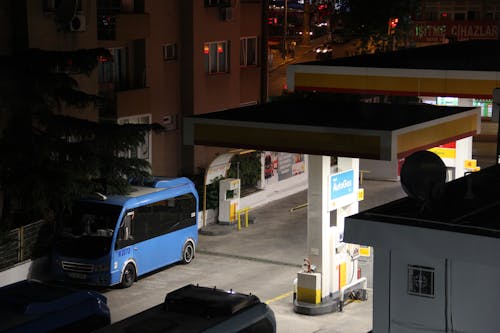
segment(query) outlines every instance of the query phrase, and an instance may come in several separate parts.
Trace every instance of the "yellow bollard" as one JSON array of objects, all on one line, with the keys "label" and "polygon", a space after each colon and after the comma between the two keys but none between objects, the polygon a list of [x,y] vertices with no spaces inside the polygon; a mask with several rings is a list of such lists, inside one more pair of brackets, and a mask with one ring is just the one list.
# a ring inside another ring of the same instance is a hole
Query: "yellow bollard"
[{"label": "yellow bollard", "polygon": [[241,230],[241,213],[245,213],[245,227],[248,228],[248,213],[250,208],[246,207],[241,209],[236,212],[238,217],[237,220],[238,226],[237,224],[238,230]]}]

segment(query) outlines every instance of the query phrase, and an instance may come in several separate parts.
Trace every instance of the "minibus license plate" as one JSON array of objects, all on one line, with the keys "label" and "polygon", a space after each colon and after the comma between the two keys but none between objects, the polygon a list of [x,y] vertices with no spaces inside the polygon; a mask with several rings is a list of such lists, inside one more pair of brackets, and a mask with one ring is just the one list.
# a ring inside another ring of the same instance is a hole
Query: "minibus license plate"
[{"label": "minibus license plate", "polygon": [[87,277],[87,275],[82,273],[68,272],[68,277],[76,279],[86,279]]}]

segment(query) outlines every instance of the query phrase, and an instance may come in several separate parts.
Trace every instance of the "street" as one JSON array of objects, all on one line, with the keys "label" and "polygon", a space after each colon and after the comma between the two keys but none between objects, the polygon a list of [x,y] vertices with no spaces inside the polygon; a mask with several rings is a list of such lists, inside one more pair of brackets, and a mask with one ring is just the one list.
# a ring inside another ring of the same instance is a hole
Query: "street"
[{"label": "street", "polygon": [[[282,59],[278,50],[273,50],[273,65],[269,72],[269,79],[268,94],[270,97],[282,95],[286,82],[286,68],[288,64],[301,63],[303,62],[316,61],[316,55],[313,51],[314,48],[324,43],[329,39],[326,35],[305,43],[299,43],[296,47],[296,57],[292,59],[289,56],[286,61]],[[355,41],[351,41],[343,44],[334,44],[333,49],[333,58],[338,58],[347,56],[352,53],[355,47],[354,46]]]}]

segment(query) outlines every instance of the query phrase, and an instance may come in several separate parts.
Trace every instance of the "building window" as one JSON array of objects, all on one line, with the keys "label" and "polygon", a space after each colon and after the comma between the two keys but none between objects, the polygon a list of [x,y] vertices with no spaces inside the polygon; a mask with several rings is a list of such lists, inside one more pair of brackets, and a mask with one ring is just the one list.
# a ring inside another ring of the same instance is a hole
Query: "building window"
[{"label": "building window", "polygon": [[230,0],[204,0],[205,7],[229,7],[231,3],[230,4]]},{"label": "building window", "polygon": [[479,10],[469,10],[467,13],[467,20],[472,21],[481,19],[480,18],[480,14]]},{"label": "building window", "polygon": [[254,66],[258,64],[257,59],[258,59],[257,54],[257,37],[245,37],[240,39],[240,66]]},{"label": "building window", "polygon": [[113,58],[100,58],[98,67],[99,77],[99,83],[102,88],[101,90],[123,90],[129,88],[129,81],[127,67],[128,62],[127,55],[127,50],[124,48],[114,48],[109,50]]},{"label": "building window", "polygon": [[[62,0],[43,0],[43,10],[46,12],[56,12],[59,7],[61,4]],[[74,7],[70,7],[69,10],[73,11],[81,12],[82,10],[81,0],[77,0],[73,2],[70,3],[74,5]]]},{"label": "building window", "polygon": [[203,48],[204,56],[204,60],[205,72],[210,74],[221,73],[228,73],[229,69],[228,41],[218,41],[216,42],[208,42],[204,44],[204,50]]},{"label": "building window", "polygon": [[[151,162],[151,147],[150,143],[152,139],[152,135],[151,132],[147,132],[144,139],[144,143],[139,145],[136,149],[132,149],[125,153],[124,156],[130,158],[137,158],[144,159]],[[139,115],[126,117],[122,117],[117,119],[117,123],[121,125],[128,124],[151,124],[151,117],[150,113],[145,115]]]},{"label": "building window", "polygon": [[434,298],[434,277],[435,269],[430,267],[421,266],[415,265],[408,265],[408,294],[417,296]]},{"label": "building window", "polygon": [[163,57],[165,61],[177,60],[177,46],[174,42],[174,44],[167,44],[163,45]]}]

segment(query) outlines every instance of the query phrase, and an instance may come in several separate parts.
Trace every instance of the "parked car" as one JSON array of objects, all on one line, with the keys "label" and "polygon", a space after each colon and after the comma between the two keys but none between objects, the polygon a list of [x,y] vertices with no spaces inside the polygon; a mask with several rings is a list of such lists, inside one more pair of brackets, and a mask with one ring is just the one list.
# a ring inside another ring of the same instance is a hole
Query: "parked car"
[{"label": "parked car", "polygon": [[275,333],[277,328],[274,313],[268,305],[260,301],[257,296],[244,294],[229,290],[218,289],[214,287],[203,287],[190,284],[166,294],[164,302],[99,330],[94,333],[131,333],[154,332],[212,333],[225,332],[229,333],[244,332]]},{"label": "parked car", "polygon": [[23,280],[0,288],[0,332],[9,333],[27,333],[34,332],[38,333],[61,332],[84,333],[109,325],[111,319],[106,297],[94,291],[75,289],[33,280]]}]

